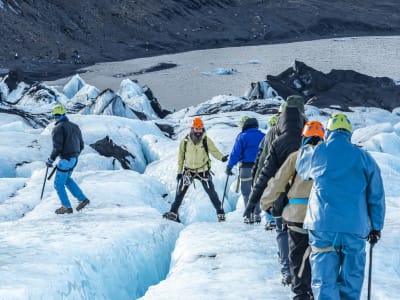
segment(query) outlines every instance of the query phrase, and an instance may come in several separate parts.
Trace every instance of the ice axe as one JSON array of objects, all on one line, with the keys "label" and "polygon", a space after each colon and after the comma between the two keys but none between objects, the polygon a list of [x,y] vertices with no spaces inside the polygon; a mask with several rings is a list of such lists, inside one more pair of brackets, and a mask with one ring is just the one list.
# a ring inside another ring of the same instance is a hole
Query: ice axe
[{"label": "ice axe", "polygon": [[371,284],[372,266],[372,260],[373,248],[374,244],[370,244],[369,259],[369,264],[368,281],[368,294],[367,299],[370,300],[371,298]]},{"label": "ice axe", "polygon": [[46,170],[44,179],[42,188],[41,192],[41,196],[40,198],[42,201],[44,191],[45,185],[47,178],[48,171],[49,167],[46,167]]},{"label": "ice axe", "polygon": [[226,191],[228,183],[229,175],[227,175],[226,181],[224,189],[224,191],[221,203],[221,209],[223,209],[224,199],[225,199]]},{"label": "ice axe", "polygon": [[53,169],[47,178],[47,180],[50,180],[54,174],[57,168],[58,167],[54,167]]}]

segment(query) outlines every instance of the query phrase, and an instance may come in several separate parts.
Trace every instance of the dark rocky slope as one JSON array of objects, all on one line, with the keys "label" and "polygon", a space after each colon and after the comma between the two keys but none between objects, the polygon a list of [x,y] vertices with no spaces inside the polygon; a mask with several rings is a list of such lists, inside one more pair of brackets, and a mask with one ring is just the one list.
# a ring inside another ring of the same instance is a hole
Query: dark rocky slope
[{"label": "dark rocky slope", "polygon": [[398,35],[400,31],[400,7],[397,0],[360,0],[348,1],[310,0],[306,1],[298,0],[187,0],[183,1],[173,0],[119,0],[115,1],[97,0],[42,1],[28,0],[0,0],[0,74],[19,67],[23,71],[21,80],[48,80],[66,76],[75,73],[78,68],[84,65],[102,61],[111,61],[198,49],[261,44],[342,36],[381,35]]}]

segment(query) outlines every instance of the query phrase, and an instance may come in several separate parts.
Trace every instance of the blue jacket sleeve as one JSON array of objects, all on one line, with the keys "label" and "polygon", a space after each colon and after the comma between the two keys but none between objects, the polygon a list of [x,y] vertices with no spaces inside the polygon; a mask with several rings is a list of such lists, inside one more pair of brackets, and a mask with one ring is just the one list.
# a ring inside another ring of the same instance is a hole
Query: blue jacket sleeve
[{"label": "blue jacket sleeve", "polygon": [[368,175],[368,182],[366,194],[367,198],[367,202],[369,215],[371,223],[372,229],[377,230],[382,230],[384,224],[385,210],[385,197],[383,183],[379,167],[371,155],[365,152],[367,156]]},{"label": "blue jacket sleeve", "polygon": [[230,155],[229,156],[228,166],[229,168],[233,168],[242,158],[244,149],[242,134],[239,134],[236,139],[232,150]]}]

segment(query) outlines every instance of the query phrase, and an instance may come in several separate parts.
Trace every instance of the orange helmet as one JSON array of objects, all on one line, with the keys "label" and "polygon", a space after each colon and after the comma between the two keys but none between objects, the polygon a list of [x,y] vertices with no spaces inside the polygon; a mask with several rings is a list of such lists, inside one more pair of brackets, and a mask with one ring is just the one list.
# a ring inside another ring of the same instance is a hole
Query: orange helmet
[{"label": "orange helmet", "polygon": [[318,121],[310,121],[305,124],[302,132],[302,136],[305,137],[310,137],[317,136],[323,139],[325,134],[325,130],[322,124]]},{"label": "orange helmet", "polygon": [[203,129],[204,127],[204,125],[202,119],[199,117],[195,117],[192,121],[192,128],[199,129]]}]

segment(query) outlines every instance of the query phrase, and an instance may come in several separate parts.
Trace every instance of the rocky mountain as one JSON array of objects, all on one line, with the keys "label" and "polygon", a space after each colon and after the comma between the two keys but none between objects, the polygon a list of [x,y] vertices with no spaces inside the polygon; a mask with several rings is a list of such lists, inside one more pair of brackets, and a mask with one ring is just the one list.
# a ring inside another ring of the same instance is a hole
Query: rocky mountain
[{"label": "rocky mountain", "polygon": [[49,80],[73,74],[80,67],[102,61],[112,61],[199,49],[260,44],[316,39],[330,37],[372,35],[396,35],[400,33],[400,7],[397,0],[355,0],[351,1],[307,0],[185,0],[126,0],[108,1],[104,0],[68,1],[0,0],[0,74],[15,69],[20,69],[21,80]]}]

